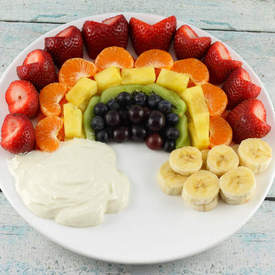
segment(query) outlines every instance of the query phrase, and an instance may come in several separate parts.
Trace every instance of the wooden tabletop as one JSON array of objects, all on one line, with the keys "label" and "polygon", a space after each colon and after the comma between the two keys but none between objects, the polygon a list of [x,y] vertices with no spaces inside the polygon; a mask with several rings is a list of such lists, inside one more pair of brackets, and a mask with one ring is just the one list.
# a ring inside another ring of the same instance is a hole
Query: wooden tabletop
[{"label": "wooden tabletop", "polygon": [[[170,0],[122,0],[118,1],[96,0],[92,1],[82,0],[73,1],[59,0],[46,1],[34,0],[0,0],[0,75],[13,59],[30,43],[41,35],[61,24],[83,17],[103,13],[121,11],[153,13],[167,16],[175,15],[178,19],[204,29],[224,41],[239,53],[253,68],[262,80],[270,95],[274,105],[275,96],[275,1],[271,0],[260,1],[256,0],[229,1],[209,0],[182,0],[178,1]],[[261,207],[246,225],[231,237],[216,247],[198,255],[178,261],[165,264],[142,266],[134,266],[111,264],[83,257],[66,250],[51,242],[30,227],[26,223],[13,209],[7,201],[1,192],[0,197],[0,274],[146,274],[275,274],[275,187],[274,184]]]}]

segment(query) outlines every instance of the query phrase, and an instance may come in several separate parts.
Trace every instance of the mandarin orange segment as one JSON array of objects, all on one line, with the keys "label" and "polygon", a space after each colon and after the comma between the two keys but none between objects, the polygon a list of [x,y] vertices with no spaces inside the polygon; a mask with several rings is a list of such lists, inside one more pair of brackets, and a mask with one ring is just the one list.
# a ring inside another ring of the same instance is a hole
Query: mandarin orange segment
[{"label": "mandarin orange segment", "polygon": [[93,62],[85,60],[86,59],[80,58],[71,58],[73,59],[68,59],[62,66],[59,72],[59,82],[64,83],[67,85],[68,89],[72,88],[76,83],[79,79],[85,77],[90,78],[94,76],[97,70],[96,66]]},{"label": "mandarin orange segment", "polygon": [[38,147],[41,151],[52,152],[58,149],[60,142],[58,138],[59,133],[63,127],[63,121],[60,117],[56,116],[48,116],[38,122],[35,129],[36,143]]},{"label": "mandarin orange segment", "polygon": [[201,85],[209,81],[209,72],[206,65],[199,60],[195,58],[186,58],[188,59],[184,59],[176,61],[175,61],[173,66],[172,66],[171,70],[181,73],[184,73],[189,74],[190,78],[191,81],[197,85]]},{"label": "mandarin orange segment", "polygon": [[171,54],[166,51],[158,49],[153,49],[144,52],[136,59],[135,63],[135,67],[141,67],[152,66],[155,68],[162,69],[162,68],[166,69],[170,69],[173,66],[174,62],[172,57]]},{"label": "mandarin orange segment", "polygon": [[111,46],[113,47],[108,47],[102,50],[98,55],[95,60],[96,67],[100,70],[100,71],[112,66],[122,68],[132,68],[134,65],[134,60],[130,53],[128,51],[121,47]]},{"label": "mandarin orange segment", "polygon": [[223,90],[219,87],[209,83],[206,83],[201,86],[203,90],[204,94],[208,107],[210,115],[211,116],[215,116],[220,115],[225,111],[228,101],[227,96]]},{"label": "mandarin orange segment", "polygon": [[58,116],[60,115],[62,111],[62,107],[60,103],[64,97],[65,94],[67,90],[67,86],[65,84],[56,82],[57,83],[52,83],[44,87],[41,91],[39,96],[40,106],[42,113],[46,116]]},{"label": "mandarin orange segment", "polygon": [[223,118],[220,116],[213,116],[211,117],[210,118],[210,146],[211,148],[217,145],[225,144],[228,145],[231,143],[232,139],[232,129],[228,122]]}]

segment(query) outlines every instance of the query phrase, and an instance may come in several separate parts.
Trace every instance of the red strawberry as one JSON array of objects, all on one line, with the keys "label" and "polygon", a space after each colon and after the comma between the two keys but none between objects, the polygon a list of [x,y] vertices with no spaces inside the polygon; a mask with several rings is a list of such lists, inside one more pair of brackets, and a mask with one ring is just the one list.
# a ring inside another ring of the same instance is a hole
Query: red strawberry
[{"label": "red strawberry", "polygon": [[262,102],[256,99],[248,99],[243,101],[232,110],[228,113],[227,119],[233,130],[233,138],[235,142],[239,143],[243,140],[249,138],[261,138],[268,134],[272,127],[266,123],[266,112],[264,106]]},{"label": "red strawberry", "polygon": [[39,95],[37,91],[33,85],[29,81],[21,80],[16,80],[11,83],[8,88],[5,95],[6,102],[7,102],[10,113],[17,113],[24,114],[28,117],[31,118],[35,117],[38,111],[39,107]]},{"label": "red strawberry", "polygon": [[45,48],[52,56],[57,66],[59,67],[68,59],[78,57],[83,57],[83,41],[82,37],[81,32],[77,27],[73,26],[70,26],[60,32],[54,37],[49,37],[45,38]]},{"label": "red strawberry", "polygon": [[133,17],[130,20],[130,33],[133,44],[135,51],[138,55],[147,50],[153,49],[157,49],[168,50],[171,41],[174,33],[176,30],[176,20],[175,16],[171,16],[160,21],[153,25],[148,24],[140,20]]},{"label": "red strawberry", "polygon": [[210,82],[214,84],[219,84],[225,81],[225,80],[229,75],[232,71],[242,66],[242,62],[238,61],[232,59],[228,50],[221,42],[215,42],[209,49],[207,52],[206,56],[204,58],[204,62],[207,66],[210,73]]},{"label": "red strawberry", "polygon": [[252,98],[256,98],[259,94],[261,90],[261,88],[255,84],[251,82],[250,76],[249,75],[247,71],[242,68],[238,68],[232,72],[224,83],[223,85],[223,89],[226,93],[228,98],[228,108],[232,108],[241,102],[246,99]]},{"label": "red strawberry", "polygon": [[178,59],[191,58],[198,58],[198,59],[202,58],[210,46],[211,42],[211,38],[209,37],[200,37],[196,34],[192,28],[187,25],[182,25],[176,32],[174,40],[174,48],[176,55]]},{"label": "red strawberry", "polygon": [[17,73],[19,78],[23,80],[28,80],[39,90],[48,84],[57,81],[57,76],[54,64],[51,55],[47,52],[41,49],[37,49],[29,53],[25,59],[22,65],[17,67]]},{"label": "red strawberry", "polygon": [[34,149],[35,143],[35,132],[31,121],[23,114],[8,114],[5,118],[2,126],[1,133],[1,146],[6,150],[14,154],[28,152]]},{"label": "red strawberry", "polygon": [[86,21],[83,26],[82,31],[83,36],[87,50],[88,50],[88,54],[90,58],[95,59],[96,57],[104,48],[112,46],[117,46],[121,47],[126,48],[128,43],[128,23],[123,15],[116,15],[118,16],[111,17],[106,19],[101,23],[93,21]]}]

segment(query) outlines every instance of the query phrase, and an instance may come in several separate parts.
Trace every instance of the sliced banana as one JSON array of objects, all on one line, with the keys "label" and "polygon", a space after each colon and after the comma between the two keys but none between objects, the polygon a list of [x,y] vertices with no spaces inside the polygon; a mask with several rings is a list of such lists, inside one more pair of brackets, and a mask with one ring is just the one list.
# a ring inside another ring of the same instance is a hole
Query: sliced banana
[{"label": "sliced banana", "polygon": [[208,152],[207,159],[207,169],[219,176],[223,175],[223,174],[232,169],[238,167],[239,163],[239,158],[237,154],[230,146],[224,145],[219,145],[214,147]]},{"label": "sliced banana", "polygon": [[213,209],[217,206],[218,202],[218,194],[212,201],[207,204],[203,204],[197,205],[198,204],[193,204],[189,201],[186,199],[185,198],[185,203],[189,206],[198,211],[203,211],[203,212],[212,210]]},{"label": "sliced banana", "polygon": [[203,161],[201,169],[206,169],[207,165],[206,166],[208,151],[209,153],[209,149],[203,149],[202,151],[201,149],[202,157],[202,161]]},{"label": "sliced banana", "polygon": [[252,196],[255,190],[256,186],[256,182],[255,177],[251,169],[241,166],[236,168],[232,169],[223,175],[220,179],[220,193],[222,198],[226,203],[231,204],[241,204],[247,202]]},{"label": "sliced banana", "polygon": [[166,161],[160,168],[157,175],[157,180],[159,184],[162,191],[168,195],[180,195],[182,191],[182,189],[187,178],[187,176],[184,176],[174,172],[171,168],[169,164],[169,161]]},{"label": "sliced banana", "polygon": [[202,163],[202,153],[195,147],[190,146],[186,146],[175,150],[170,153],[169,160],[170,167],[176,172],[182,175],[189,175],[201,169]]},{"label": "sliced banana", "polygon": [[230,147],[238,154],[238,152],[239,144],[235,144]]},{"label": "sliced banana", "polygon": [[239,144],[238,152],[240,159],[240,164],[249,168],[256,174],[262,172],[267,169],[271,161],[272,157],[272,149],[269,144],[261,139],[257,138],[249,138],[247,139],[242,141],[240,145]]},{"label": "sliced banana", "polygon": [[182,192],[182,198],[190,205],[194,208],[197,206],[201,206],[206,207],[218,196],[219,190],[219,180],[217,176],[211,172],[205,170],[201,170],[196,172],[187,178],[184,185]]}]

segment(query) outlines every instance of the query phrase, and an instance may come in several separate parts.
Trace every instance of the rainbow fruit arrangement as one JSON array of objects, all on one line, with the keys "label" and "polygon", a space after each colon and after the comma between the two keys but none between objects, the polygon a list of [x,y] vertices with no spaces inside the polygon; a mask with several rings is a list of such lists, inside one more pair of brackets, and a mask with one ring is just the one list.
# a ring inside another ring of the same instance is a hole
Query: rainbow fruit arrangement
[{"label": "rainbow fruit arrangement", "polygon": [[[10,113],[5,118],[1,132],[1,146],[12,153],[22,153],[37,149],[50,152],[55,151],[59,146],[60,141],[76,138],[94,139],[104,142],[123,142],[128,140],[145,141],[150,149],[163,149],[169,152],[187,145],[192,145],[201,150],[224,144],[239,143],[248,138],[261,138],[268,134],[271,128],[266,121],[266,113],[263,103],[256,98],[262,89],[252,82],[249,75],[240,62],[232,59],[228,50],[221,42],[211,43],[211,37],[200,37],[187,24],[176,29],[176,18],[171,16],[153,25],[148,24],[136,18],[130,18],[129,25],[123,14],[106,19],[102,22],[86,21],[82,28],[82,33],[76,26],[70,26],[60,32],[56,36],[45,38],[45,48],[32,51],[26,57],[22,65],[17,67],[18,80],[11,82],[6,92],[6,100]],[[138,56],[135,60],[127,50],[129,35],[135,51]],[[178,60],[174,61],[168,50],[172,39],[175,53]],[[94,62],[83,59],[84,45],[89,56]],[[34,119],[38,122],[35,127],[30,119]]]}]

